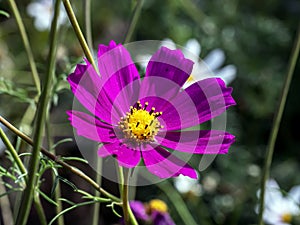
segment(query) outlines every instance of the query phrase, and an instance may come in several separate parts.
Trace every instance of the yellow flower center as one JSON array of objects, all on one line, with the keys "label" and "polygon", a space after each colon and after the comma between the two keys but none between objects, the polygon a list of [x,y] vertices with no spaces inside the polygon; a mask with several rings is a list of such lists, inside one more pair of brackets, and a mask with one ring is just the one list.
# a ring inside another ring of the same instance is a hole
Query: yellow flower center
[{"label": "yellow flower center", "polygon": [[157,199],[154,199],[150,201],[149,204],[148,204],[151,211],[157,211],[162,213],[166,213],[168,211],[168,207],[167,207],[166,203],[161,200]]},{"label": "yellow flower center", "polygon": [[282,222],[287,223],[291,223],[292,219],[292,215],[289,213],[284,213],[281,217]]},{"label": "yellow flower center", "polygon": [[193,76],[191,75],[190,75],[187,80],[186,82],[191,82],[195,81]]},{"label": "yellow flower center", "polygon": [[144,142],[149,142],[154,141],[154,138],[158,132],[163,126],[161,126],[157,118],[163,113],[161,112],[155,112],[155,108],[153,106],[150,111],[147,111],[148,102],[145,103],[143,108],[139,100],[136,104],[136,107],[130,106],[130,112],[127,112],[125,117],[121,117],[119,124],[119,128],[123,131],[125,138],[139,143]]}]

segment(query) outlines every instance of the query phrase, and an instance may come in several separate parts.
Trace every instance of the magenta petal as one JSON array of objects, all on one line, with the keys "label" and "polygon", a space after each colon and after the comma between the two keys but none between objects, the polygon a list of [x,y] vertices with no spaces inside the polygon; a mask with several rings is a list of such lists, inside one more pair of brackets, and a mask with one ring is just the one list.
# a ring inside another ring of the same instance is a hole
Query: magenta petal
[{"label": "magenta petal", "polygon": [[157,212],[159,211],[154,211],[151,216],[152,216],[153,220],[153,224],[158,225],[176,225],[170,216],[169,213],[165,212],[167,213]]},{"label": "magenta petal", "polygon": [[113,84],[116,85],[120,85],[124,88],[124,84],[127,84],[139,78],[139,74],[137,70],[127,49],[121,44],[117,45],[114,41],[111,41],[109,46],[100,45],[98,55],[98,64],[100,75],[106,82],[113,74],[120,73],[119,78],[119,84]]},{"label": "magenta petal", "polygon": [[228,153],[228,149],[235,140],[235,137],[231,134],[223,131],[215,130],[202,130],[200,131],[192,131],[172,132],[160,133],[156,137],[156,139],[160,145],[179,151],[183,152],[187,152],[191,154],[224,154]]},{"label": "magenta petal", "polygon": [[[227,88],[223,80],[219,78],[210,78],[199,81],[190,86],[185,90],[193,101],[197,109],[200,123],[205,122],[221,114],[229,107],[236,104],[234,100],[231,95],[232,88]],[[180,98],[177,99],[180,101]]]},{"label": "magenta petal", "polygon": [[231,95],[232,88],[226,88],[224,82],[219,78],[207,78],[209,79],[202,80],[190,86],[178,94],[177,97],[170,101],[170,104],[174,106],[164,110],[170,115],[174,115],[175,120],[176,115],[180,115],[180,123],[178,123],[173,127],[171,123],[167,128],[167,130],[178,130],[186,128],[200,124],[209,120],[223,113],[230,106],[235,105],[235,102]]},{"label": "magenta petal", "polygon": [[142,155],[146,166],[149,171],[160,178],[164,178],[175,177],[179,176],[180,174],[191,177],[192,178],[197,179],[197,174],[195,170],[185,162],[179,159],[174,155],[162,148],[158,146],[153,149],[146,149],[142,151]]},{"label": "magenta petal", "polygon": [[145,221],[149,220],[149,216],[147,214],[145,206],[142,202],[138,201],[130,201],[129,204],[130,204],[130,208],[131,208],[136,218],[141,220]]},{"label": "magenta petal", "polygon": [[[137,70],[135,65],[132,60],[130,54],[124,46],[120,44],[118,45],[112,40],[108,46],[100,45],[98,55],[98,66],[102,81],[102,89],[106,96],[106,97],[116,109],[123,112],[127,112],[132,102],[130,97],[136,90],[132,87],[132,83],[136,80],[139,80],[139,74]],[[104,95],[101,91],[101,95],[104,96]]]},{"label": "magenta petal", "polygon": [[[87,65],[77,65],[76,69],[75,69],[74,73],[70,74],[67,79],[70,84],[72,91],[80,103],[94,115],[111,124],[112,117],[119,118],[119,116],[111,113],[112,102],[106,97],[106,95],[102,89],[103,83],[102,85],[102,80],[91,65],[87,61]],[[101,89],[102,91],[100,95]]]},{"label": "magenta petal", "polygon": [[179,88],[183,85],[190,75],[192,71],[193,65],[194,63],[190,60],[185,58],[180,50],[171,50],[165,47],[161,47],[151,58],[147,66],[146,71],[145,77],[152,76],[156,76],[166,78],[173,81],[178,84]]},{"label": "magenta petal", "polygon": [[99,58],[105,53],[111,50],[112,49],[116,48],[116,47],[121,45],[122,44],[118,44],[118,46],[114,40],[111,40],[108,46],[104,45],[105,44],[100,44],[98,47],[98,53],[97,57]]},{"label": "magenta petal", "polygon": [[98,155],[101,157],[105,157],[110,155],[116,157],[117,160],[120,165],[129,168],[135,167],[139,162],[141,157],[140,152],[141,151],[134,150],[128,147],[117,140],[113,143],[111,143],[105,144],[98,149]]},{"label": "magenta petal", "polygon": [[68,116],[72,126],[76,129],[77,133],[77,135],[86,137],[86,138],[99,142],[114,142],[116,138],[116,136],[111,125],[104,123],[95,117],[89,115],[83,112],[76,111],[72,110],[74,111],[67,111]]}]

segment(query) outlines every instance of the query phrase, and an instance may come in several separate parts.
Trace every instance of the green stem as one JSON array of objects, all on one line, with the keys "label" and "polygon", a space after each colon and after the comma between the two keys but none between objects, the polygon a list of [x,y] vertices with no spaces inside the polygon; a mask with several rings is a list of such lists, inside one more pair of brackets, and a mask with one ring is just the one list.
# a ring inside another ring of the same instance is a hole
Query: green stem
[{"label": "green stem", "polygon": [[[93,47],[92,34],[91,15],[91,0],[85,0],[84,3],[84,15],[85,33],[89,49],[93,55]],[[93,204],[93,208],[92,225],[97,225],[99,224],[100,206],[101,203],[99,201],[99,204]],[[96,182],[100,187],[101,185],[101,176],[99,172],[101,171],[102,167],[102,159],[96,156],[95,158],[96,160]],[[99,192],[96,190],[95,189],[94,196],[96,197],[100,197],[100,192]]]},{"label": "green stem", "polygon": [[[176,191],[168,181],[163,182],[159,183],[156,185],[166,194],[173,204],[173,205],[177,211],[178,214],[181,218],[184,223],[190,225],[197,225],[197,224],[193,218],[185,203],[178,192]],[[205,225],[207,224],[206,221],[202,221],[201,224]],[[173,192],[172,190],[173,188]]]},{"label": "green stem", "polygon": [[21,201],[20,210],[17,217],[16,225],[26,225],[32,202],[35,187],[36,183],[36,173],[38,169],[40,154],[40,148],[42,141],[42,137],[47,109],[49,104],[49,97],[51,90],[51,82],[54,74],[55,64],[56,47],[57,35],[57,26],[58,18],[59,14],[60,0],[56,0],[55,5],[55,10],[54,15],[51,26],[50,35],[50,42],[47,69],[46,77],[44,87],[40,98],[38,107],[37,112],[37,117],[35,131],[33,140],[34,140],[32,155],[29,165],[28,184],[22,197]]},{"label": "green stem", "polygon": [[[93,216],[92,225],[99,225],[100,203],[98,204],[94,204],[93,207]],[[96,156],[96,163],[97,167],[96,176],[96,183],[100,185],[101,185],[101,176],[99,172],[101,171],[102,167],[102,158],[100,158]],[[95,197],[100,197],[100,192],[97,192],[95,189],[95,194],[94,192]]]},{"label": "green stem", "polygon": [[120,195],[122,198],[123,188],[124,180],[124,176],[123,167],[118,164],[117,160],[115,160],[115,165],[118,171],[117,172],[118,179],[119,183],[119,189]]},{"label": "green stem", "polygon": [[[0,198],[0,211],[2,215],[3,223],[5,225],[13,225],[14,223],[13,214],[11,208],[11,206],[8,195],[5,195]],[[6,191],[4,184],[3,186],[3,181],[1,175],[0,177],[0,193],[5,193]]]},{"label": "green stem", "polygon": [[7,148],[7,149],[11,154],[14,160],[15,161],[18,168],[21,172],[23,174],[27,174],[27,171],[17,152],[14,148],[13,146],[6,135],[2,128],[0,126],[0,136],[3,142]]},{"label": "green stem", "polygon": [[[8,150],[11,154],[18,168],[21,172],[23,174],[27,174],[27,173],[26,169],[17,152],[14,148],[5,134],[1,127],[0,128],[0,136],[6,146]],[[35,202],[35,207],[39,216],[40,221],[42,225],[47,225],[47,223],[44,211],[40,202],[39,197],[38,195],[35,199],[34,204]],[[28,181],[27,176],[24,176],[26,184]]]},{"label": "green stem", "polygon": [[140,16],[143,4],[144,4],[144,0],[137,0],[137,1],[132,17],[131,21],[126,34],[125,37],[124,43],[128,43],[131,40],[132,36],[137,24],[139,16]]},{"label": "green stem", "polygon": [[264,203],[265,194],[266,182],[269,176],[275,144],[283,113],[292,78],[299,54],[300,46],[300,24],[299,24],[297,36],[292,51],[290,59],[287,73],[280,100],[278,109],[275,115],[273,125],[271,132],[267,149],[261,183],[260,201],[259,216],[259,225],[264,225],[263,219]]},{"label": "green stem", "polygon": [[29,42],[26,32],[25,27],[22,20],[18,9],[16,4],[14,0],[9,0],[9,3],[13,13],[16,19],[17,24],[20,31],[21,36],[27,55],[33,78],[37,91],[38,95],[39,96],[41,92],[40,81],[37,70],[33,55]]},{"label": "green stem", "polygon": [[63,0],[64,5],[70,21],[73,27],[75,34],[76,34],[82,48],[89,62],[92,64],[96,71],[97,71],[97,67],[93,58],[93,56],[90,51],[86,41],[81,30],[77,20],[74,13],[71,5],[69,0]]},{"label": "green stem", "polygon": [[[46,133],[48,145],[48,149],[51,150],[49,151],[55,154],[55,149],[52,149],[53,143],[53,142],[50,129],[50,114],[48,113],[46,121]],[[55,201],[57,204],[56,210],[56,214],[58,214],[63,210],[62,203],[60,200],[61,196],[60,184],[58,181],[55,189],[54,196]],[[62,214],[62,216],[58,218],[58,225],[64,225],[64,217]],[[52,178],[53,182],[55,181],[56,177],[56,176],[53,172],[52,174]],[[51,97],[52,99],[52,96]]]},{"label": "green stem", "polygon": [[44,210],[42,205],[40,199],[38,192],[35,192],[34,201],[34,205],[38,215],[41,225],[47,225],[47,222]]},{"label": "green stem", "polygon": [[85,28],[85,32],[88,46],[91,52],[92,52],[93,46],[92,37],[92,33],[91,16],[91,0],[85,0],[84,3],[84,14]]},{"label": "green stem", "polygon": [[129,177],[129,170],[125,168],[124,170],[124,174],[122,172],[122,175],[124,175],[122,192],[121,196],[122,198],[122,206],[123,210],[124,218],[125,225],[138,225],[138,224],[134,215],[133,214],[131,209],[129,205],[128,194],[129,185],[128,187]]},{"label": "green stem", "polygon": [[[51,153],[47,150],[45,148],[41,147],[41,153],[43,154],[56,163],[60,165],[71,172],[84,180],[106,197],[110,198],[113,201],[120,202],[120,199],[113,195],[108,192],[102,188],[92,179],[77,168],[72,166],[65,162],[60,160],[57,156]],[[31,145],[33,145],[33,140],[19,130],[11,124],[1,116],[0,117],[0,122],[4,125],[14,133],[21,138],[26,142]]]}]

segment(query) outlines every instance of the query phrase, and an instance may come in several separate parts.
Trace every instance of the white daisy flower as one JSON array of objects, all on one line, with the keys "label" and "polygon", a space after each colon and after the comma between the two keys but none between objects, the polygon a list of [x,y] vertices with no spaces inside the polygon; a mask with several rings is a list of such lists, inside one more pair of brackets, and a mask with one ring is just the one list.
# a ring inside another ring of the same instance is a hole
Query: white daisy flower
[{"label": "white daisy flower", "polygon": [[[49,30],[51,25],[52,19],[54,12],[54,2],[51,0],[37,0],[37,1],[30,3],[27,7],[27,12],[30,16],[34,17],[34,26],[35,26],[37,30],[42,31]],[[60,14],[58,20],[58,26],[65,24],[68,20],[65,10],[61,6],[60,10]]]},{"label": "white daisy flower", "polygon": [[[219,77],[224,80],[227,85],[235,79],[237,70],[234,65],[228,65],[222,68],[221,67],[225,60],[225,55],[222,49],[215,49],[208,53],[208,54],[204,59],[199,61],[199,57],[201,53],[201,46],[199,42],[195,39],[189,39],[186,43],[182,50],[185,57],[191,60],[195,63],[193,69],[192,73],[190,77],[183,86],[184,89],[196,82],[203,79],[211,77]],[[138,59],[142,68],[146,68],[147,64],[150,59],[151,55],[139,55]],[[170,39],[164,39],[161,45],[173,50],[177,48],[175,43]]]},{"label": "white daisy flower", "polygon": [[[263,215],[263,219],[267,224],[274,225],[290,225],[292,221],[293,217],[300,215],[300,210],[299,206],[300,202],[300,185],[294,187],[290,190],[286,196],[283,195],[276,181],[272,179],[267,181],[266,185],[265,200],[265,207]],[[259,197],[259,191],[258,194]]]},{"label": "white daisy flower", "polygon": [[174,178],[174,185],[177,190],[182,194],[192,193],[193,194],[196,196],[201,196],[202,192],[202,188],[200,184],[199,185],[198,180],[194,179],[191,178],[186,176],[180,175],[178,177]]}]

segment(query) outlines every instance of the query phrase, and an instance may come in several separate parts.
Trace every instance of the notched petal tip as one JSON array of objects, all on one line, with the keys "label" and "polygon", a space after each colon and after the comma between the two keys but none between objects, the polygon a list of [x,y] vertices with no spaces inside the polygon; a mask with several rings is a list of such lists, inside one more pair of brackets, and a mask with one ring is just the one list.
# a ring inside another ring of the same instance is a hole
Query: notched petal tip
[{"label": "notched petal tip", "polygon": [[192,71],[194,62],[184,57],[183,53],[179,50],[171,50],[163,46],[151,57],[146,69],[146,73],[145,77],[160,77],[168,79],[178,84],[179,87],[182,87],[190,75]]},{"label": "notched petal tip", "polygon": [[150,172],[155,175],[162,179],[179,176],[181,174],[185,176],[195,179],[199,178],[198,177],[196,170],[190,166],[187,162],[185,162],[178,158],[177,157],[166,150],[158,146],[154,149],[146,150],[142,151],[143,158],[145,165]]},{"label": "notched petal tip", "polygon": [[67,81],[71,84],[72,83],[78,84],[80,81],[82,77],[85,73],[88,67],[88,65],[84,64],[77,64],[75,69],[73,73],[72,73],[67,77]]},{"label": "notched petal tip", "polygon": [[109,45],[100,44],[98,47],[98,58],[102,56],[105,53],[117,47],[118,46],[122,45],[120,44],[118,44],[113,40],[112,39],[109,43]]}]

